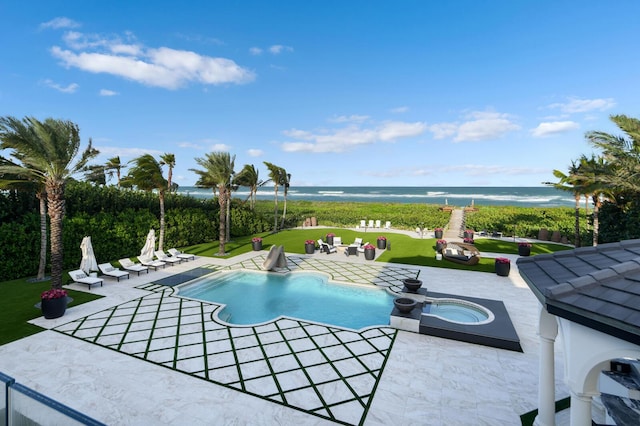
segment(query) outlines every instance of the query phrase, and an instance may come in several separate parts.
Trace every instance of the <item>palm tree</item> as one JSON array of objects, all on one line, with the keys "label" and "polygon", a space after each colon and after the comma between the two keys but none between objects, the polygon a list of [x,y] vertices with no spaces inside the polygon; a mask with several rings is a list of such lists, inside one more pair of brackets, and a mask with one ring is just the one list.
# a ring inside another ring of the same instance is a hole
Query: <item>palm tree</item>
[{"label": "palm tree", "polygon": [[596,247],[598,243],[599,227],[599,213],[602,202],[603,196],[610,194],[610,186],[605,181],[610,172],[608,165],[603,157],[597,157],[593,154],[590,159],[583,155],[580,160],[580,165],[579,170],[580,174],[580,178],[583,183],[584,189],[591,199],[594,205],[593,216],[593,238],[592,245]]},{"label": "palm tree", "polygon": [[[40,224],[40,249],[39,264],[36,281],[45,281],[45,274],[47,254],[47,218],[46,193],[43,184],[36,181],[29,181],[21,175],[13,175],[0,171],[0,185],[0,189],[9,189],[27,192],[34,192],[39,202]],[[21,166],[1,156],[0,157],[0,169],[1,171],[5,165],[13,168]]]},{"label": "palm tree", "polygon": [[554,176],[560,180],[556,183],[547,182],[545,183],[551,185],[557,189],[570,192],[574,195],[575,203],[575,219],[574,242],[575,247],[580,247],[580,201],[584,193],[583,184],[579,175],[580,162],[572,161],[567,175],[557,169],[553,171]]},{"label": "palm tree", "polygon": [[222,256],[226,254],[225,249],[227,221],[226,219],[227,211],[227,204],[229,200],[228,193],[234,171],[235,155],[231,156],[228,152],[214,152],[206,154],[204,158],[195,158],[196,163],[203,169],[189,169],[199,175],[199,179],[195,186],[206,187],[217,187],[219,195],[218,197],[219,207],[219,248],[218,255]]},{"label": "palm tree", "polygon": [[240,172],[236,176],[235,182],[241,186],[248,187],[250,191],[248,198],[247,198],[250,202],[250,209],[254,211],[257,191],[259,187],[263,186],[266,182],[259,179],[259,173],[255,166],[253,165],[246,164]]},{"label": "palm tree", "polygon": [[175,160],[175,155],[170,153],[166,153],[160,156],[160,166],[168,165],[168,169],[167,186],[168,192],[171,192],[173,189],[172,181],[173,169],[176,163]]},{"label": "palm tree", "polygon": [[117,178],[117,187],[120,188],[121,176],[121,170],[127,166],[121,164],[120,156],[115,156],[115,157],[108,159],[105,165],[105,170],[110,178],[113,177],[114,171]]},{"label": "palm tree", "polygon": [[290,185],[291,174],[286,172],[283,168],[282,170],[282,176],[283,180],[281,184],[283,185],[283,198],[284,202],[283,211],[281,222],[281,229],[284,228],[285,218],[286,218],[287,206],[287,198],[288,192]]},{"label": "palm tree", "polygon": [[284,169],[280,167],[268,162],[263,162],[269,170],[269,175],[270,179],[274,184],[274,232],[277,232],[278,228],[277,222],[278,206],[278,188],[281,183],[283,179]]},{"label": "palm tree", "polygon": [[99,165],[88,165],[83,169],[86,181],[91,183],[95,185],[106,185],[106,174],[105,176],[106,166],[97,164]]},{"label": "palm tree", "polygon": [[63,220],[65,208],[65,185],[69,177],[83,169],[89,160],[97,155],[98,151],[92,147],[91,138],[86,149],[80,153],[80,144],[79,128],[75,123],[49,118],[42,122],[32,117],[27,117],[22,120],[11,117],[2,117],[0,121],[0,149],[9,149],[17,164],[2,166],[2,172],[22,176],[26,179],[38,183],[43,186],[46,193],[48,214],[50,219],[51,273],[52,288],[61,288],[63,268]]},{"label": "palm tree", "polygon": [[165,227],[165,192],[167,189],[167,181],[162,174],[162,170],[158,161],[151,154],[145,154],[129,162],[134,164],[130,169],[128,174],[123,180],[123,185],[127,186],[132,185],[136,186],[138,189],[151,192],[157,189],[158,193],[160,206],[160,227],[158,249],[163,250]]}]

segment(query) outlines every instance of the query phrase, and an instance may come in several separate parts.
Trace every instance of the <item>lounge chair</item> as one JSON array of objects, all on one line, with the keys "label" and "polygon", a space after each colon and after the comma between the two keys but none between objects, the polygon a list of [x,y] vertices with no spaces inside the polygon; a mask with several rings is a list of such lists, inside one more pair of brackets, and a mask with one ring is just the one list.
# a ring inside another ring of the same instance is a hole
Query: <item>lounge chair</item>
[{"label": "lounge chair", "polygon": [[358,247],[362,246],[362,238],[358,237],[359,238],[355,238],[353,243],[350,245],[354,245]]},{"label": "lounge chair", "polygon": [[129,278],[129,272],[123,271],[113,266],[109,263],[98,264],[98,267],[102,273],[104,275],[117,278],[117,282],[123,277]]},{"label": "lounge chair", "polygon": [[357,248],[357,251],[361,253],[364,253],[365,249],[363,248],[370,243],[368,242],[365,243],[361,245],[361,246]]},{"label": "lounge chair", "polygon": [[68,272],[70,276],[74,282],[78,283],[87,284],[91,290],[91,286],[95,284],[100,284],[101,287],[104,281],[100,278],[87,276],[85,272],[81,270],[76,270]]},{"label": "lounge chair", "polygon": [[193,260],[195,259],[195,255],[181,252],[175,248],[171,248],[167,250],[171,256],[177,257],[184,260]]},{"label": "lounge chair", "polygon": [[358,250],[359,246],[353,244],[351,245],[346,247],[345,251],[345,255],[347,256],[354,255],[358,255]]},{"label": "lounge chair", "polygon": [[323,241],[322,239],[319,239],[318,242],[320,250],[328,254],[332,253],[337,252],[337,248],[334,246],[324,242]]},{"label": "lounge chair", "polygon": [[373,220],[369,220],[368,225],[369,228],[373,228],[374,226],[374,222]]},{"label": "lounge chair", "polygon": [[138,259],[142,265],[154,268],[154,270],[157,270],[159,266],[160,267],[164,268],[166,266],[166,262],[158,260],[155,260],[150,258],[138,257]]},{"label": "lounge chair", "polygon": [[147,266],[142,265],[138,263],[135,263],[128,258],[122,258],[124,259],[119,259],[119,263],[125,270],[138,273],[136,274],[140,276],[140,272],[149,272],[149,267]]},{"label": "lounge chair", "polygon": [[381,222],[380,220],[376,220],[375,223],[375,228],[381,228]]},{"label": "lounge chair", "polygon": [[387,229],[391,229],[391,223],[390,221],[386,221],[385,224],[384,228]]},{"label": "lounge chair", "polygon": [[442,249],[441,254],[444,259],[455,263],[472,266],[478,264],[480,259],[480,255],[479,252],[475,246],[471,244],[461,243],[447,243]]},{"label": "lounge chair", "polygon": [[333,244],[335,246],[342,246],[342,242],[341,237],[334,237]]},{"label": "lounge chair", "polygon": [[362,228],[366,228],[366,222],[365,220],[361,220],[360,222],[360,226],[358,227]]},{"label": "lounge chair", "polygon": [[172,265],[176,263],[181,263],[183,259],[180,259],[177,257],[170,256],[166,254],[163,250],[157,250],[154,252],[157,259],[161,261],[166,262]]}]

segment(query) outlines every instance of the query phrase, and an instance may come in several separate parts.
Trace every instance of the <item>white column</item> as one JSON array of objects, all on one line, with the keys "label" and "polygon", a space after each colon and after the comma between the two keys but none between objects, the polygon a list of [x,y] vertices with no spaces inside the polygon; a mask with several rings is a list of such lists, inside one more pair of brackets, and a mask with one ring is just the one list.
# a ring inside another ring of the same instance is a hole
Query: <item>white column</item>
[{"label": "white column", "polygon": [[558,330],[558,326],[556,317],[548,313],[542,305],[540,313],[539,324],[540,347],[539,362],[538,414],[534,424],[541,426],[555,426],[555,368],[554,345]]},{"label": "white column", "polygon": [[592,423],[592,397],[591,395],[576,393],[572,389],[571,394],[570,421],[570,426],[590,426]]}]

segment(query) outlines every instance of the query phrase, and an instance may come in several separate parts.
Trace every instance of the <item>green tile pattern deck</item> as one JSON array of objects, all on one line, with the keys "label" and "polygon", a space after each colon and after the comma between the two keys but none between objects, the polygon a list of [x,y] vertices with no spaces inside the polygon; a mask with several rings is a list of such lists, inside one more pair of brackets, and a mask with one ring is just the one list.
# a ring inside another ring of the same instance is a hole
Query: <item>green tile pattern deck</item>
[{"label": "green tile pattern deck", "polygon": [[[150,294],[57,327],[56,331],[141,359],[339,423],[353,425],[363,424],[396,336],[396,330],[390,327],[374,327],[356,331],[294,319],[284,318],[254,326],[230,326],[217,322],[214,313],[221,308],[218,304],[182,298],[176,295],[174,289],[156,282],[139,286]],[[313,270],[329,273],[334,280],[382,286],[396,292],[402,289],[402,278],[417,277],[417,271],[408,268],[355,264],[289,256],[287,268],[280,271]],[[265,256],[257,256],[222,269],[260,269]],[[214,272],[216,267],[206,266]]]}]

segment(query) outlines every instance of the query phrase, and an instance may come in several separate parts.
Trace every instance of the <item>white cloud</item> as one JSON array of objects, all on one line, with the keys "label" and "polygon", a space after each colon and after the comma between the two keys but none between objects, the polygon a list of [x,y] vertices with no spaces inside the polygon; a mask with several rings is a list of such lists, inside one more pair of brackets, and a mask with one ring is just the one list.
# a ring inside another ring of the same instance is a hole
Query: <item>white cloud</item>
[{"label": "white cloud", "polygon": [[392,113],[404,113],[409,111],[409,107],[405,106],[403,106],[399,107],[393,108],[389,111]]},{"label": "white cloud", "polygon": [[42,82],[46,85],[46,86],[54,89],[59,91],[63,93],[74,93],[79,87],[79,85],[75,83],[72,83],[66,86],[60,86],[62,85],[56,83],[49,79],[47,79]]},{"label": "white cloud", "polygon": [[[117,39],[110,40],[96,36],[89,36],[75,32],[69,32],[63,37],[70,49],[53,46],[51,50],[52,55],[60,60],[65,67],[74,67],[93,73],[105,73],[121,77],[144,84],[169,89],[176,89],[193,82],[208,85],[216,85],[228,83],[239,84],[254,81],[255,75],[252,71],[240,66],[230,59],[204,56],[191,51],[177,50],[165,47],[148,48],[136,43],[127,43]],[[134,39],[131,34],[126,34],[128,40]]]},{"label": "white cloud", "polygon": [[218,151],[227,152],[231,150],[231,148],[229,145],[222,143],[217,143],[210,146],[210,148],[211,151]]},{"label": "white cloud", "polygon": [[327,130],[323,129],[316,132],[312,132],[296,129],[287,130],[282,133],[295,141],[282,143],[281,148],[287,152],[314,152],[318,153],[329,152],[343,152],[361,145],[373,144],[379,142],[388,142],[403,138],[418,136],[426,130],[427,126],[421,122],[410,123],[406,122],[389,121],[384,122],[373,128],[362,128],[355,124],[344,128]]},{"label": "white cloud", "polygon": [[447,173],[451,172],[460,173],[470,176],[502,175],[526,175],[544,173],[550,171],[546,168],[522,167],[516,167],[497,165],[481,165],[469,164],[467,165],[445,166],[438,169],[439,173]]},{"label": "white cloud", "polygon": [[369,116],[363,115],[353,115],[347,116],[344,115],[340,116],[335,116],[327,120],[330,122],[337,123],[342,123],[351,122],[360,123],[365,121],[369,119]]},{"label": "white cloud", "polygon": [[49,21],[40,24],[40,29],[47,29],[52,28],[50,29],[71,28],[76,28],[80,26],[80,24],[68,18],[64,17],[58,17]]},{"label": "white cloud", "polygon": [[164,154],[163,151],[146,148],[135,148],[103,146],[95,146],[100,152],[100,156],[109,156],[116,155],[120,156],[122,160],[135,158],[145,154],[158,155]]},{"label": "white cloud", "polygon": [[258,47],[252,47],[249,49],[249,53],[253,55],[258,55],[262,54],[263,51],[264,50]]},{"label": "white cloud", "polygon": [[269,52],[275,55],[277,55],[283,52],[292,52],[293,48],[288,46],[280,45],[273,45],[268,48]]},{"label": "white cloud", "polygon": [[204,149],[203,148],[203,146],[196,144],[188,142],[180,142],[178,145],[178,147],[183,148],[190,148],[200,150]]},{"label": "white cloud", "polygon": [[512,118],[507,114],[488,111],[474,111],[467,114],[463,123],[439,123],[432,125],[428,128],[433,134],[435,139],[442,139],[453,136],[453,141],[457,142],[489,140],[500,138],[509,132],[519,130],[521,127],[512,121]]},{"label": "white cloud", "polygon": [[568,132],[569,131],[578,129],[580,127],[578,123],[571,121],[556,121],[554,122],[542,122],[535,128],[530,131],[532,136],[540,138],[545,137],[552,136],[556,134]]},{"label": "white cloud", "polygon": [[250,157],[259,157],[263,155],[264,153],[264,151],[260,149],[249,149],[248,148],[247,153]]},{"label": "white cloud", "polygon": [[114,96],[119,94],[120,93],[110,90],[106,89],[102,89],[99,91],[99,95],[102,96]]},{"label": "white cloud", "polygon": [[590,99],[570,98],[566,103],[555,103],[548,106],[549,108],[558,109],[566,113],[580,113],[594,111],[604,111],[613,108],[616,104],[613,98]]}]

